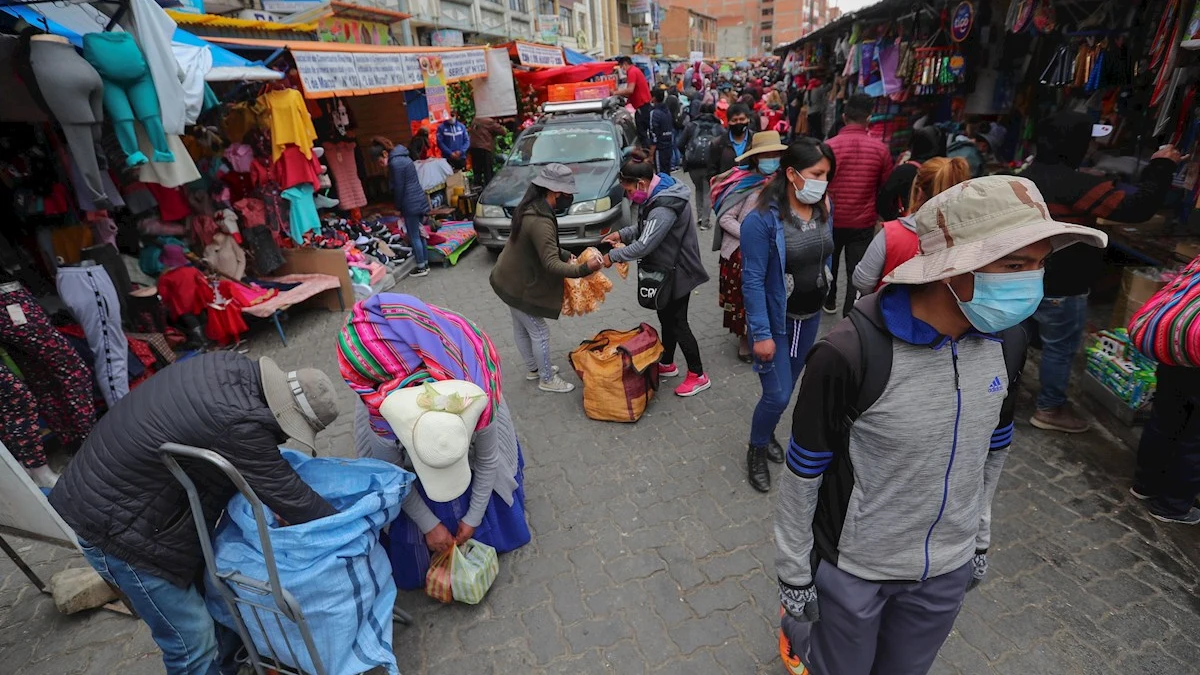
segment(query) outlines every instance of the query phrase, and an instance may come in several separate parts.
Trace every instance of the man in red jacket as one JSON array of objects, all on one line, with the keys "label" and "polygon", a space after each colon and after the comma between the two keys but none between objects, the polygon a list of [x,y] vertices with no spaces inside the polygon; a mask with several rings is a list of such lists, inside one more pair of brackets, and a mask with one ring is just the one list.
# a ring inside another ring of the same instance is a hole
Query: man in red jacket
[{"label": "man in red jacket", "polygon": [[[876,195],[890,174],[893,162],[887,146],[867,134],[867,126],[873,107],[872,98],[858,93],[846,102],[843,116],[845,125],[837,135],[826,142],[835,155],[837,167],[837,180],[829,185],[828,193],[833,205],[834,248],[830,289],[823,310],[832,315],[837,312],[837,286],[838,260],[844,249],[848,279],[864,255],[873,237],[876,221]],[[857,292],[849,281],[842,314],[847,317],[857,297]]]}]

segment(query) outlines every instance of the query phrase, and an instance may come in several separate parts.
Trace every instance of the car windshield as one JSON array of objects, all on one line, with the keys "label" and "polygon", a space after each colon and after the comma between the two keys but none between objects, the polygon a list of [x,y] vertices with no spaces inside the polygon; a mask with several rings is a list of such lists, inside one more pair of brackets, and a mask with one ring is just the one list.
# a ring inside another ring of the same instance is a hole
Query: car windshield
[{"label": "car windshield", "polygon": [[555,125],[528,131],[518,139],[508,160],[509,164],[519,166],[555,163],[576,163],[605,160],[617,161],[617,157],[612,126],[594,125]]}]

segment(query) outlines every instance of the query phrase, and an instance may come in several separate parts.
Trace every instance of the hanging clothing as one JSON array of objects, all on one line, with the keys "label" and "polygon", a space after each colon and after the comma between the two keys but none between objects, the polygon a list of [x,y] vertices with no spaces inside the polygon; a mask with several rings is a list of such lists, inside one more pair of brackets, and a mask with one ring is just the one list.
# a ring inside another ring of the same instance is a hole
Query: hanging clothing
[{"label": "hanging clothing", "polygon": [[95,408],[92,396],[92,372],[62,334],[53,329],[49,318],[27,290],[20,288],[0,295],[0,343],[23,374],[25,383],[37,402],[39,415],[67,447],[83,441],[95,423]]},{"label": "hanging clothing", "polygon": [[129,318],[127,296],[133,289],[132,282],[126,266],[114,244],[103,244],[82,249],[81,254],[82,259],[96,262],[102,265],[117,292],[122,318]]},{"label": "hanging clothing", "polygon": [[194,124],[205,107],[205,98],[208,91],[204,77],[213,67],[212,51],[206,46],[195,46],[172,41],[171,46],[173,55],[183,73],[181,84],[184,96],[184,119],[187,124]]},{"label": "hanging clothing", "polygon": [[247,198],[233,202],[233,207],[241,216],[244,226],[248,228],[262,226],[266,223],[265,207],[262,201],[258,199]]},{"label": "hanging clothing", "polygon": [[224,151],[223,156],[228,163],[230,168],[233,172],[244,173],[248,173],[254,160],[253,151],[251,147],[243,143],[233,143]]},{"label": "hanging clothing", "polygon": [[245,276],[246,262],[245,253],[232,236],[223,232],[218,232],[213,235],[212,241],[204,250],[203,258],[216,270],[234,279],[240,280]]},{"label": "hanging clothing", "polygon": [[164,221],[183,221],[192,213],[185,196],[179,187],[165,187],[156,183],[151,182],[145,184],[152,194],[158,205],[160,218]]},{"label": "hanging clothing", "polygon": [[243,230],[244,241],[253,268],[259,276],[269,276],[286,262],[273,235],[268,228],[261,226],[252,227],[248,226]]},{"label": "hanging clothing", "polygon": [[272,141],[272,160],[278,160],[287,144],[293,144],[299,148],[305,158],[311,158],[313,143],[317,137],[311,117],[306,109],[304,99],[300,92],[294,89],[268,91],[263,97],[270,110],[269,129]]},{"label": "hanging clothing", "polygon": [[112,207],[121,207],[127,205],[107,170],[101,168],[100,179],[104,194],[109,199],[107,204],[103,201],[94,201],[86,183],[86,179],[81,171],[78,161],[72,153],[70,164],[70,178],[76,199],[81,210],[86,211],[106,210]]},{"label": "hanging clothing", "polygon": [[83,35],[83,56],[99,73],[104,83],[103,96],[105,110],[113,125],[119,144],[127,157],[126,165],[132,167],[146,163],[149,158],[139,150],[133,123],[135,117],[146,128],[154,149],[154,160],[161,162],[171,162],[176,159],[168,147],[162,120],[158,97],[148,64],[131,34],[124,32],[94,32]]},{"label": "hanging clothing", "polygon": [[[176,187],[200,180],[202,176],[179,136],[169,135],[166,139],[167,145],[175,159],[165,163],[156,157],[139,168],[138,180],[148,183],[154,183],[167,187]],[[152,152],[152,145],[148,136],[140,127],[134,127],[139,148],[145,153]]]},{"label": "hanging clothing", "polygon": [[18,461],[26,468],[33,468],[45,465],[47,460],[38,423],[39,415],[37,402],[32,393],[22,380],[7,367],[0,362],[0,440]]},{"label": "hanging clothing", "polygon": [[220,345],[226,345],[233,344],[239,341],[241,335],[248,331],[248,326],[243,318],[240,305],[236,302],[230,301],[219,305],[211,304],[206,306],[207,318],[205,328],[205,333],[209,339]]},{"label": "hanging clothing", "polygon": [[111,178],[105,185],[104,174],[107,164],[101,143],[104,101],[104,84],[96,70],[80,56],[72,45],[52,41],[34,40],[30,42],[30,63],[37,87],[60,125],[72,158],[82,180],[75,180],[76,191],[83,197],[79,200],[103,209],[111,207],[110,195],[116,195],[115,187],[111,193]]},{"label": "hanging clothing", "polygon": [[62,267],[58,270],[56,284],[59,295],[83,330],[95,359],[94,370],[96,382],[109,409],[128,392],[128,342],[121,326],[120,305],[117,292],[104,268],[98,264],[85,267]]},{"label": "hanging clothing", "polygon": [[294,146],[287,146],[281,153],[272,168],[274,181],[284,190],[302,184],[310,184],[314,190],[319,188],[319,177],[322,172],[322,167],[318,159],[314,156],[305,156],[299,148]]},{"label": "hanging clothing", "polygon": [[355,143],[328,143],[324,145],[325,153],[324,159],[332,175],[336,189],[339,202],[339,208],[345,210],[364,207],[368,202],[358,172],[355,153],[357,147]]},{"label": "hanging clothing", "polygon": [[280,195],[290,203],[289,219],[291,239],[298,245],[303,243],[305,233],[311,231],[320,232],[320,221],[313,198],[313,186],[308,183],[304,183],[284,190]]},{"label": "hanging clothing", "polygon": [[226,136],[234,143],[242,143],[247,133],[258,127],[259,121],[258,113],[253,105],[249,103],[237,103],[230,106],[223,115],[221,124]]}]

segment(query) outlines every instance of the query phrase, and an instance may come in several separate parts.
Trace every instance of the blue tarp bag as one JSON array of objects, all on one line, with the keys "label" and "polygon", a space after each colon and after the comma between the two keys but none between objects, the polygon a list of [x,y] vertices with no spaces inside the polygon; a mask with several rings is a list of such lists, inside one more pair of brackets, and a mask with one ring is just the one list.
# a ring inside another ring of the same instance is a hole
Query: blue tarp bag
[{"label": "blue tarp bag", "polygon": [[[392,612],[396,594],[389,558],[378,542],[380,530],[400,514],[401,504],[416,476],[388,462],[369,459],[312,458],[297,451],[285,450],[281,453],[303,480],[340,512],[335,515],[303,524],[281,527],[276,517],[268,512],[269,534],[282,587],[294,595],[310,627],[318,654],[329,675],[358,675],[380,665],[393,675],[399,674],[392,648]],[[232,499],[212,541],[218,572],[237,572],[261,581],[269,579],[261,544],[250,503],[240,493]],[[285,620],[277,623],[271,616],[252,617],[250,608],[241,608],[242,618],[259,652],[288,661],[294,652],[297,662],[285,664],[306,672],[315,672],[297,625]],[[207,593],[209,611],[217,621],[232,628],[234,624],[228,608],[214,588]],[[264,599],[234,585],[237,595],[260,602]]]}]

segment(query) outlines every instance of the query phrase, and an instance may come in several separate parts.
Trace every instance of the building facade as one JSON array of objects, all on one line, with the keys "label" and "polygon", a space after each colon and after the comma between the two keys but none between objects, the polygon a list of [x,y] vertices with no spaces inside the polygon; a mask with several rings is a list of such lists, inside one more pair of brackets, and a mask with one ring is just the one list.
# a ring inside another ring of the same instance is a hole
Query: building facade
[{"label": "building facade", "polygon": [[705,58],[712,59],[717,57],[717,19],[689,8],[677,6],[667,7],[659,28],[658,42],[662,45],[663,55],[669,57],[687,58],[692,52],[702,52]]},{"label": "building facade", "polygon": [[832,20],[831,13],[836,13],[836,8],[831,8],[829,0],[658,0],[675,6],[684,7],[716,18],[718,37],[715,52],[722,57],[743,58],[768,55],[779,44],[792,41]]}]

